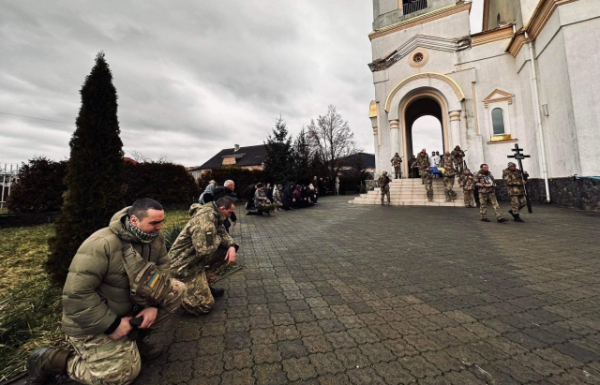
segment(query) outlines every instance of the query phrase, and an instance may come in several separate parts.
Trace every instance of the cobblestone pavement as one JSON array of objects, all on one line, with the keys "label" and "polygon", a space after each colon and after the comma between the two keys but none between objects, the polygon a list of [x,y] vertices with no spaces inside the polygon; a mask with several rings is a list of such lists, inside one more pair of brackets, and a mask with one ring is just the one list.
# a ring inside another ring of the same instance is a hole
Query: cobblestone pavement
[{"label": "cobblestone pavement", "polygon": [[524,224],[511,222],[504,224],[479,222],[478,210],[458,208],[357,206],[347,204],[348,197],[329,197],[313,208],[279,213],[274,217],[243,216],[233,234],[241,244],[239,258],[245,268],[217,284],[227,290],[212,313],[201,318],[178,314],[171,329],[156,335],[157,340],[168,345],[168,352],[150,365],[145,365],[137,384],[389,384],[600,384],[600,214],[536,205],[534,215],[523,214]]}]

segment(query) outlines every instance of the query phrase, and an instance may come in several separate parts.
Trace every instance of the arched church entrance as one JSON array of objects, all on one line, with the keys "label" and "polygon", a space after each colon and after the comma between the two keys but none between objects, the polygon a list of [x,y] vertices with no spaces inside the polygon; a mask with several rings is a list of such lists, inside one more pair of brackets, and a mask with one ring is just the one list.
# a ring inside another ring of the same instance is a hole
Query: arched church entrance
[{"label": "arched church entrance", "polygon": [[[409,98],[403,103],[402,110],[402,142],[404,146],[403,151],[406,160],[410,159],[411,155],[415,155],[426,147],[429,156],[432,151],[440,151],[442,156],[444,151],[448,150],[447,114],[445,105],[440,97],[436,94],[432,92],[423,92]],[[410,162],[407,161],[403,163],[404,167],[404,175],[409,175]],[[436,129],[436,125],[439,132],[431,131]]]}]

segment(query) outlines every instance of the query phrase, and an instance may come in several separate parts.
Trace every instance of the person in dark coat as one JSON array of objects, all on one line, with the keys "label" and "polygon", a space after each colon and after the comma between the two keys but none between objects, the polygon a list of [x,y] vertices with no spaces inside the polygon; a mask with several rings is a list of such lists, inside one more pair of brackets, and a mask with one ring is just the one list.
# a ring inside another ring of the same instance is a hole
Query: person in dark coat
[{"label": "person in dark coat", "polygon": [[318,195],[321,196],[325,196],[327,191],[326,188],[323,178],[319,178],[318,185]]},{"label": "person in dark coat", "polygon": [[294,190],[293,193],[293,198],[294,200],[293,207],[298,208],[302,208],[303,206],[302,187],[299,183]]},{"label": "person in dark coat", "polygon": [[294,184],[293,182],[289,182],[285,187],[283,191],[282,200],[282,207],[284,210],[288,210],[293,209],[293,205],[294,201],[293,194]]},{"label": "person in dark coat", "polygon": [[254,201],[254,197],[256,189],[256,185],[255,184],[251,184],[244,189],[242,194],[247,203],[246,204],[246,210],[250,210],[255,208]]},{"label": "person in dark coat", "polygon": [[264,190],[267,197],[272,203],[273,201],[273,188],[272,188],[270,183],[267,183]]}]

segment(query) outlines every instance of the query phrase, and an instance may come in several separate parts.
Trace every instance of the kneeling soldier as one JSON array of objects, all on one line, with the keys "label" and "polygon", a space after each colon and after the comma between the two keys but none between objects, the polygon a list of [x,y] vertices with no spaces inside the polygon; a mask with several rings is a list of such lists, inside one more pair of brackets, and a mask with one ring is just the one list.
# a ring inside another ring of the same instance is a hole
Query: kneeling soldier
[{"label": "kneeling soldier", "polygon": [[[185,288],[181,282],[171,279],[169,273],[169,262],[163,236],[159,233],[164,219],[163,206],[151,199],[145,198],[136,201],[131,207],[122,210],[113,216],[108,227],[95,232],[81,245],[70,266],[63,292],[63,310],[62,327],[73,350],[68,350],[46,347],[36,349],[27,361],[31,384],[44,384],[48,376],[66,374],[75,381],[87,384],[131,384],[141,371],[141,358],[152,359],[161,354],[161,349],[149,345],[143,340],[151,331],[161,326],[171,313],[179,307]],[[139,322],[139,333],[132,333],[131,317],[136,317]]]},{"label": "kneeling soldier", "polygon": [[190,208],[190,214],[192,218],[186,225],[174,243],[169,253],[172,262],[171,267],[171,274],[186,284],[187,291],[182,304],[182,308],[193,315],[207,314],[214,306],[215,302],[214,298],[224,295],[224,290],[211,288],[208,283],[205,270],[205,266],[225,263],[229,264],[235,262],[236,252],[239,247],[225,229],[223,225],[224,221],[231,216],[235,209],[234,200],[229,197],[224,197],[205,205],[193,204]]},{"label": "kneeling soldier", "polygon": [[511,201],[511,210],[508,211],[513,217],[515,222],[524,222],[520,217],[520,210],[527,205],[524,185],[528,177],[527,172],[522,172],[518,170],[515,163],[509,162],[508,164],[508,168],[503,171],[503,179],[505,180]]}]

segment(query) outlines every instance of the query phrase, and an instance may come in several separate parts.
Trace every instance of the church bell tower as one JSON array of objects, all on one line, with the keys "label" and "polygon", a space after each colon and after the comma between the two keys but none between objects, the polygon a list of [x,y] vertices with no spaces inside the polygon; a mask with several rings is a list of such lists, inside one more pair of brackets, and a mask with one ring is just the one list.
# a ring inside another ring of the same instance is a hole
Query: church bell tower
[{"label": "church bell tower", "polygon": [[373,28],[375,30],[433,11],[449,6],[455,5],[458,0],[373,0],[374,17]]}]

